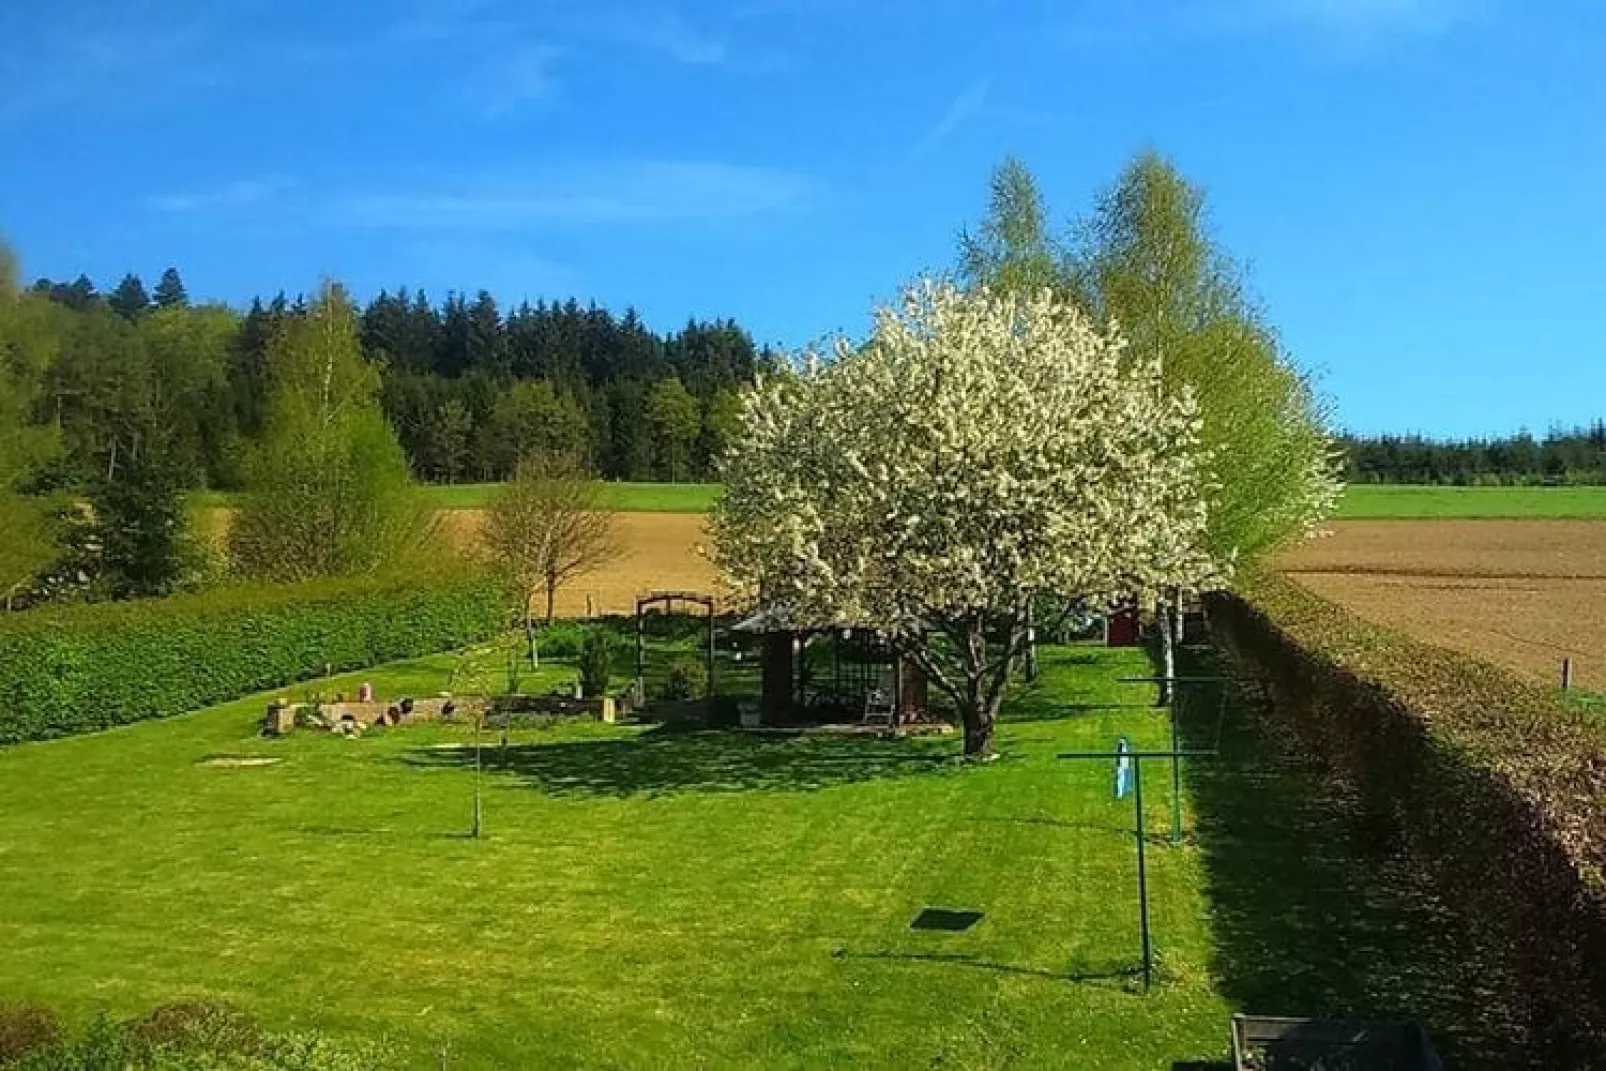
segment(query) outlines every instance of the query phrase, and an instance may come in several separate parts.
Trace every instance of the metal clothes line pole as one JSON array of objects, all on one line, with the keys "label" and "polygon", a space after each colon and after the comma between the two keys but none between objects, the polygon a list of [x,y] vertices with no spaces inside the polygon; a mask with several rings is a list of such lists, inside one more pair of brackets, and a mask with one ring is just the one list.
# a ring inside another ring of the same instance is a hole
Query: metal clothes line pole
[{"label": "metal clothes line pole", "polygon": [[1082,752],[1062,753],[1056,756],[1059,760],[1131,760],[1133,794],[1135,815],[1134,830],[1136,836],[1140,937],[1142,957],[1142,971],[1145,993],[1151,988],[1153,980],[1153,952],[1152,931],[1147,892],[1146,827],[1144,817],[1142,795],[1141,763],[1144,758],[1176,760],[1185,757],[1213,757],[1218,753],[1213,750],[1173,750],[1142,752],[1138,751]]},{"label": "metal clothes line pole", "polygon": [[1136,816],[1135,826],[1137,845],[1137,877],[1138,883],[1143,984],[1145,993],[1150,990],[1152,983],[1152,948],[1146,874],[1146,849],[1141,768],[1141,755],[1133,759],[1133,791]]}]

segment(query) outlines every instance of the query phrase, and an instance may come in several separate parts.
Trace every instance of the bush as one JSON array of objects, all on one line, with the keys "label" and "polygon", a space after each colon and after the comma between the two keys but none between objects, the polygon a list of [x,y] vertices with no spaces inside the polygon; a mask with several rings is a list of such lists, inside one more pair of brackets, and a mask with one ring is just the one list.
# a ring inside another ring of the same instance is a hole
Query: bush
[{"label": "bush", "polygon": [[247,1055],[259,1052],[263,1044],[263,1033],[250,1014],[232,1005],[220,1001],[193,1000],[162,1005],[126,1025],[124,1032],[126,1045],[132,1055],[149,1059],[162,1052],[216,1055]]},{"label": "bush", "polygon": [[[8,1060],[0,1049],[0,1065],[11,1071],[378,1071],[405,1066],[399,1053],[383,1042],[335,1039],[316,1033],[264,1034],[257,1031],[249,1015],[227,1005],[208,1001],[165,1006],[122,1026],[100,1015],[78,1037],[68,1037],[59,1030],[44,1042]],[[43,1013],[54,1023],[53,1013]]]},{"label": "bush", "polygon": [[547,627],[540,632],[538,639],[538,648],[542,657],[551,658],[574,658],[581,655],[586,641],[592,630],[575,623],[561,623]]},{"label": "bush", "polygon": [[1301,745],[1341,778],[1378,828],[1398,834],[1413,864],[1422,867],[1447,910],[1515,955],[1514,975],[1501,989],[1502,1013],[1520,1026],[1539,1066],[1586,1067],[1606,1049],[1606,821],[1606,729],[1587,712],[1488,663],[1372,626],[1281,576],[1248,581],[1248,598],[1222,594],[1209,602],[1212,630],[1237,659],[1251,666],[1271,694],[1273,713],[1289,724]]},{"label": "bush", "polygon": [[0,619],[0,744],[65,736],[192,710],[322,674],[327,666],[338,672],[449,649],[490,637],[501,629],[505,613],[496,587],[481,577],[460,574],[448,576],[309,582],[299,584],[242,586],[162,599],[39,610]]},{"label": "bush", "polygon": [[0,1067],[6,1066],[33,1052],[59,1044],[66,1034],[59,1018],[49,1009],[28,1005],[0,1006]]},{"label": "bush", "polygon": [[606,695],[611,675],[614,646],[614,638],[611,632],[600,628],[590,629],[585,638],[581,652],[580,668],[582,692],[586,698],[599,698]]},{"label": "bush", "polygon": [[706,665],[698,659],[683,657],[675,660],[668,667],[661,695],[664,700],[679,701],[705,698],[709,681]]}]

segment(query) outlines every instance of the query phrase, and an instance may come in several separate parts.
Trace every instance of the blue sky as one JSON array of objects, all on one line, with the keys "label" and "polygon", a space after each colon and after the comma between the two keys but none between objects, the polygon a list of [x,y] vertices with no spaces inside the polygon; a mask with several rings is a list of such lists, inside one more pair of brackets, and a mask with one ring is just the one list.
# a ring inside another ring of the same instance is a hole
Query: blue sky
[{"label": "blue sky", "polygon": [[1007,152],[1031,164],[1062,221],[1082,212],[1136,150],[1153,145],[1209,190],[1219,237],[1242,259],[1293,355],[1317,375],[1343,426],[1474,435],[1606,416],[1606,268],[1606,6],[1592,0],[975,0],[764,0],[556,3],[481,0],[121,2],[10,0],[0,17],[0,227],[31,275],[90,275],[103,285],[177,264],[194,294],[233,302],[338,276],[365,297],[384,285],[491,291],[503,300],[572,295],[639,309],[652,325],[670,329],[689,316],[735,316],[763,341],[795,346],[832,331],[862,331],[871,306],[918,272],[952,266],[955,234],[982,210],[987,172]]}]

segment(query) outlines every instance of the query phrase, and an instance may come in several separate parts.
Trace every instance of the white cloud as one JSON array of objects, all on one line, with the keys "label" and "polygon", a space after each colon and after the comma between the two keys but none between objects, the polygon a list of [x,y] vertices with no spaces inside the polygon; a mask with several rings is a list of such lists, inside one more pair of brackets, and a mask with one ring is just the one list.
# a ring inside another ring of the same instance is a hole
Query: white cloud
[{"label": "white cloud", "polygon": [[494,231],[522,230],[541,225],[663,223],[742,218],[798,208],[808,193],[808,183],[798,175],[778,169],[711,162],[647,162],[596,168],[520,180],[489,180],[457,188],[426,191],[361,193],[337,197],[332,204],[334,222],[382,228],[455,228]]},{"label": "white cloud", "polygon": [[652,13],[621,17],[612,23],[610,35],[628,44],[663,55],[679,63],[695,66],[709,66],[724,64],[731,55],[725,41],[693,25],[676,11],[665,10]]},{"label": "white cloud", "polygon": [[923,155],[950,136],[963,125],[982,111],[985,106],[990,89],[990,79],[983,78],[974,82],[957,95],[944,113],[916,144],[912,155]]},{"label": "white cloud", "polygon": [[237,180],[212,189],[158,195],[150,199],[150,206],[162,212],[185,213],[227,211],[260,206],[275,199],[294,183],[278,176]]}]

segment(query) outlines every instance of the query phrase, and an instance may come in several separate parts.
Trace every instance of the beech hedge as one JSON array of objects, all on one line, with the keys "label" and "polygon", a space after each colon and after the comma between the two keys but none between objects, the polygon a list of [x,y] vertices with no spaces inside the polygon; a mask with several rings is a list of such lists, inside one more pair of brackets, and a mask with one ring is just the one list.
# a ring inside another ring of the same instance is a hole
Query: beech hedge
[{"label": "beech hedge", "polygon": [[0,745],[72,735],[192,710],[323,674],[327,665],[337,672],[441,651],[485,639],[505,626],[507,604],[496,585],[480,576],[462,574],[420,578],[393,578],[232,587],[169,598],[30,611],[0,618]]},{"label": "beech hedge", "polygon": [[1537,1067],[1606,1068],[1606,724],[1546,689],[1472,657],[1374,626],[1280,575],[1248,579],[1239,592],[1213,596],[1208,606],[1214,638],[1266,686],[1274,714],[1292,728],[1299,743],[1347,784],[1379,828],[1393,835],[1459,918],[1496,938],[1516,963],[1514,985],[1503,987],[1501,1012],[1519,1022]]}]

